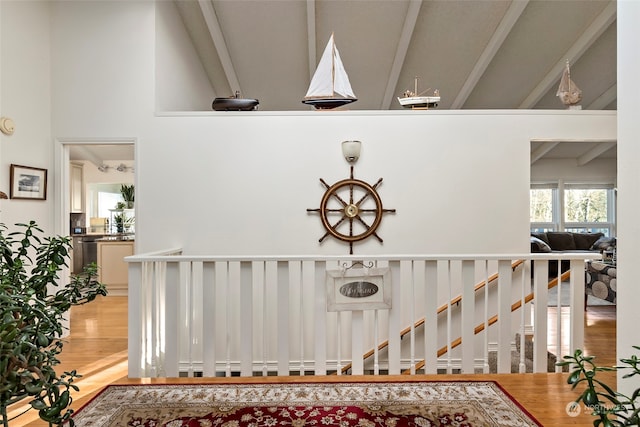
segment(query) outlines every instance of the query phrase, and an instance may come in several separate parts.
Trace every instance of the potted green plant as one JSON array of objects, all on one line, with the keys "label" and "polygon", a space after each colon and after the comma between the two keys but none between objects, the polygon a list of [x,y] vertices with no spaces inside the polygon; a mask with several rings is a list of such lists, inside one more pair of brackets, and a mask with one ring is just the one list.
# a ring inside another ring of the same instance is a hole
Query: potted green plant
[{"label": "potted green plant", "polygon": [[[622,378],[628,378],[640,374],[639,364],[640,360],[636,355],[620,360],[624,365],[611,367],[597,366],[594,362],[594,357],[585,355],[578,348],[572,356],[564,356],[564,361],[558,363],[559,366],[569,366],[574,367],[567,380],[574,390],[580,383],[586,383],[586,388],[575,401],[576,405],[582,402],[596,419],[593,423],[594,427],[629,426],[640,426],[640,403],[638,399],[640,395],[640,388],[636,389],[631,396],[627,396],[614,390],[601,380],[596,378],[597,372],[610,371],[616,371],[620,369],[630,369],[629,373],[625,374]],[[635,350],[640,350],[640,346],[633,346]]]},{"label": "potted green plant", "polygon": [[123,184],[121,186],[121,194],[126,204],[126,208],[131,209],[135,208],[134,207],[135,193],[135,189],[133,184],[129,185]]},{"label": "potted green plant", "polygon": [[116,232],[119,233],[123,233],[124,231],[124,221],[125,223],[124,217],[124,213],[122,212],[115,215],[114,214],[113,220],[116,227]]},{"label": "potted green plant", "polygon": [[31,409],[37,410],[41,419],[51,426],[67,422],[73,427],[70,390],[79,390],[73,382],[79,375],[74,371],[58,374],[54,368],[60,362],[57,358],[63,347],[63,322],[70,307],[92,301],[99,295],[106,295],[106,288],[97,281],[97,267],[93,264],[86,268],[83,274],[71,277],[70,283],[60,287],[58,273],[67,263],[71,241],[69,237],[42,237],[43,231],[32,221],[28,224],[15,224],[18,231],[8,232],[4,223],[0,225],[0,422],[3,427],[9,427],[7,407],[24,399],[29,399]]}]

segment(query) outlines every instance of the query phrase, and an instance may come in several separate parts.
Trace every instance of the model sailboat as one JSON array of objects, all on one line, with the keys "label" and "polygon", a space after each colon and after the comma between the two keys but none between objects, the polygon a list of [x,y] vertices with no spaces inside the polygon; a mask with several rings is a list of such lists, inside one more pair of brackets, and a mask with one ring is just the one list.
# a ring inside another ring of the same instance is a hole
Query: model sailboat
[{"label": "model sailboat", "polygon": [[397,98],[399,102],[404,108],[421,109],[435,108],[441,100],[439,90],[434,90],[433,96],[423,96],[423,94],[418,92],[418,77],[415,77],[414,82],[414,91],[406,90],[403,94],[403,96]]},{"label": "model sailboat", "polygon": [[357,99],[352,89],[337,48],[334,41],[334,35],[332,34],[324,51],[315,73],[312,79],[307,93],[302,102],[309,105],[313,105],[317,109],[331,109],[357,101]]},{"label": "model sailboat", "polygon": [[556,94],[560,99],[564,105],[565,105],[569,108],[580,108],[576,105],[582,100],[582,92],[575,84],[571,79],[569,63],[567,59],[565,69],[563,72],[559,86]]},{"label": "model sailboat", "polygon": [[212,108],[217,111],[251,111],[257,109],[259,102],[257,99],[244,98],[240,98],[240,92],[236,90],[235,96],[226,98],[215,98],[212,104]]}]

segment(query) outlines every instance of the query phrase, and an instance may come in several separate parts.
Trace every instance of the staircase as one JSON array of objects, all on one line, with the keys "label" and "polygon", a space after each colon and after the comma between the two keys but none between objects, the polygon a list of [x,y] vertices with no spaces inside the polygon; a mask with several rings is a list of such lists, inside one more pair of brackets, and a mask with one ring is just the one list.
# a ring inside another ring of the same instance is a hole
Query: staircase
[{"label": "staircase", "polygon": [[[520,354],[521,342],[526,344],[521,347],[527,347],[528,351],[523,355],[525,359],[532,359],[532,340],[523,335],[520,341],[521,335],[516,333],[515,342],[517,349],[515,353]],[[459,306],[463,296],[458,295],[447,304],[439,306],[436,314],[441,315],[449,309],[453,310],[455,306]],[[498,274],[494,273],[488,279],[477,284],[474,288],[475,293],[483,290],[486,286],[497,285],[498,281]],[[571,272],[566,270],[561,276],[550,279],[548,283],[548,289],[552,289],[570,278]],[[438,357],[445,355],[450,349],[454,349],[462,344],[462,338],[458,337],[449,344],[439,348],[437,353]],[[425,326],[425,318],[421,317],[411,326],[400,331],[400,338],[402,339],[411,332],[412,329],[416,330]],[[498,322],[498,316],[495,315],[489,318],[487,322],[478,324],[474,329],[474,335],[477,335],[485,330],[485,325],[490,326]],[[525,260],[518,260],[512,263],[512,272],[519,268],[524,268]],[[515,312],[523,307],[523,300],[518,300],[512,304],[511,311]],[[385,340],[377,346],[377,351],[382,351],[389,345],[389,341]],[[525,304],[534,300],[535,294],[532,292],[525,296],[524,301]],[[489,357],[489,373],[496,373],[494,356],[494,363],[491,363],[491,354]],[[376,349],[371,349],[363,355],[364,362],[375,353]],[[351,362],[342,368],[342,374],[349,374],[352,367]],[[415,370],[419,370],[423,368],[425,364],[424,359],[416,364]],[[411,374],[411,370],[404,370],[401,374],[406,375]],[[549,360],[556,360],[555,356],[550,355]],[[553,371],[548,368],[549,373]]]}]

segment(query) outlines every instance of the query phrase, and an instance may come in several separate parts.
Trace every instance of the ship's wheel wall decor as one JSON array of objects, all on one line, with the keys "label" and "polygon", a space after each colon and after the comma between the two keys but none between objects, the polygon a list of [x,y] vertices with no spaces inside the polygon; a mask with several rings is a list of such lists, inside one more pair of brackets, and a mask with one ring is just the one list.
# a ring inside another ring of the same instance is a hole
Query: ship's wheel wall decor
[{"label": "ship's wheel wall decor", "polygon": [[364,181],[354,178],[354,168],[353,163],[350,167],[350,177],[329,185],[320,177],[320,181],[326,190],[321,200],[319,208],[307,209],[307,212],[316,212],[320,214],[321,220],[326,232],[319,240],[321,244],[329,235],[342,241],[349,243],[350,254],[353,254],[353,243],[366,239],[372,236],[382,243],[383,239],[375,232],[381,223],[383,213],[395,213],[395,209],[384,209],[382,201],[377,191],[378,186],[383,182],[382,178],[372,185]]}]

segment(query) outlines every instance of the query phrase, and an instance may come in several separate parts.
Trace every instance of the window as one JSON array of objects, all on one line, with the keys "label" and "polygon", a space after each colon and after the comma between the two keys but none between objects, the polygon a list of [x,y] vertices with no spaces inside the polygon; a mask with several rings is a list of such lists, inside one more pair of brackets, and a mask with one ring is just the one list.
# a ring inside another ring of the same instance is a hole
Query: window
[{"label": "window", "polygon": [[614,208],[613,210],[615,194],[613,188],[600,188],[573,186],[567,186],[564,191],[564,208],[563,217],[565,230],[575,232],[591,232],[589,233],[601,232],[608,236],[613,236],[615,231]]},{"label": "window", "polygon": [[607,190],[601,189],[565,189],[564,206],[565,222],[587,223],[600,222],[607,222],[608,218],[607,203]]},{"label": "window", "polygon": [[587,232],[592,233],[601,232],[608,236],[615,236],[615,191],[611,186],[588,184],[567,184],[561,183],[561,185],[544,185],[532,186],[530,193],[530,223],[532,232],[556,231]]},{"label": "window", "polygon": [[554,197],[554,189],[532,189],[530,192],[530,222],[535,223],[553,223]]},{"label": "window", "polygon": [[556,218],[557,206],[557,189],[540,187],[530,189],[530,214],[531,232],[537,232],[554,231],[558,230]]},{"label": "window", "polygon": [[122,195],[118,193],[99,191],[97,195],[98,197],[98,217],[108,218],[110,214],[110,209],[114,209],[118,203],[123,201]]},{"label": "window", "polygon": [[111,209],[115,209],[118,202],[123,202],[122,195],[120,189],[122,184],[118,183],[112,184],[98,183],[96,184],[88,184],[90,203],[89,213],[91,217],[109,218]]}]

